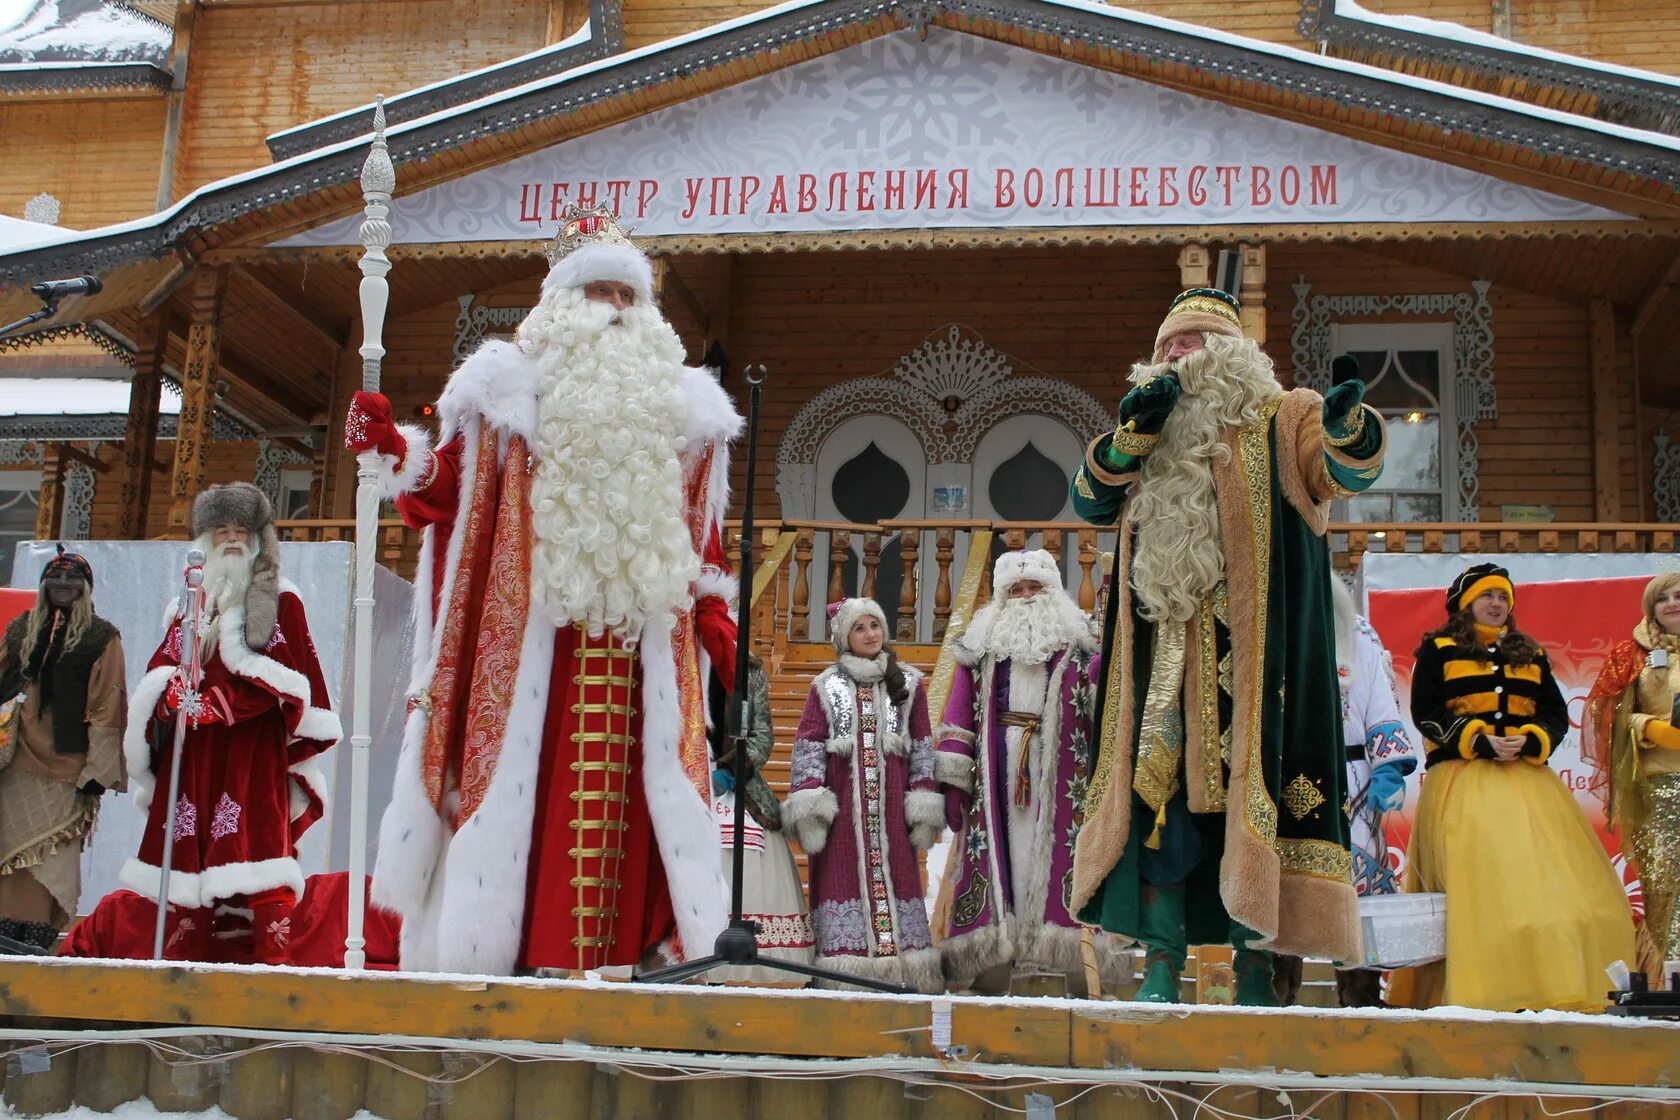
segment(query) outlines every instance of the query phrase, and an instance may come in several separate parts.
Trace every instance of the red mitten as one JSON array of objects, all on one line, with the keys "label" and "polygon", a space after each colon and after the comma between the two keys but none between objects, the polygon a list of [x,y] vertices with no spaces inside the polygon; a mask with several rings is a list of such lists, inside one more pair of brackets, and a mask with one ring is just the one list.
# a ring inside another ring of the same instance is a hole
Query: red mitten
[{"label": "red mitten", "polygon": [[718,596],[709,595],[699,599],[695,607],[695,625],[699,640],[710,660],[714,671],[718,673],[726,688],[733,690],[736,677],[735,659],[737,638],[736,622],[729,616],[727,604]]},{"label": "red mitten", "polygon": [[356,454],[370,449],[396,458],[395,470],[401,472],[407,451],[407,441],[397,429],[391,403],[384,394],[359,391],[354,394],[345,424],[344,439],[346,448]]}]

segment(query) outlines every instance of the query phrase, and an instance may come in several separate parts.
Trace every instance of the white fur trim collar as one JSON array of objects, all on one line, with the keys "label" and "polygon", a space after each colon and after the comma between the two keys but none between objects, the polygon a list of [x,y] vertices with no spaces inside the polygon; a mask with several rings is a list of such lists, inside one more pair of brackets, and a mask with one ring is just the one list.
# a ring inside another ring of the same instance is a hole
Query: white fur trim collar
[{"label": "white fur trim collar", "polygon": [[872,684],[883,679],[887,670],[888,656],[884,651],[873,658],[863,658],[848,653],[840,655],[839,664],[844,673],[854,681],[861,684]]}]

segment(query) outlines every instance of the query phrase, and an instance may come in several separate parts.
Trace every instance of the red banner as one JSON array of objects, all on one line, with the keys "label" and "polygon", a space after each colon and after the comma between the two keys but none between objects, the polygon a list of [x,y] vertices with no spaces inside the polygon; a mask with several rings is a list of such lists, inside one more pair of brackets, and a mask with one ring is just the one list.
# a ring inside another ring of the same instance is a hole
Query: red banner
[{"label": "red banner", "polygon": [[[1520,583],[1514,615],[1522,629],[1534,637],[1547,652],[1570,713],[1570,734],[1554,750],[1550,763],[1591,820],[1629,891],[1636,919],[1644,914],[1638,883],[1621,854],[1621,844],[1606,822],[1603,807],[1589,791],[1591,771],[1580,755],[1580,737],[1587,695],[1610,648],[1630,635],[1641,614],[1640,598],[1649,577]],[[1411,683],[1416,651],[1423,635],[1444,623],[1444,589],[1374,590],[1369,593],[1368,617],[1392,657],[1399,702],[1415,744],[1424,750],[1422,738],[1409,720]],[[1415,785],[1403,811],[1386,815],[1386,830],[1391,862],[1403,869],[1417,800]]]},{"label": "red banner", "polygon": [[0,588],[0,631],[4,628],[11,620],[33,608],[37,592],[31,590],[17,590],[6,588]]}]

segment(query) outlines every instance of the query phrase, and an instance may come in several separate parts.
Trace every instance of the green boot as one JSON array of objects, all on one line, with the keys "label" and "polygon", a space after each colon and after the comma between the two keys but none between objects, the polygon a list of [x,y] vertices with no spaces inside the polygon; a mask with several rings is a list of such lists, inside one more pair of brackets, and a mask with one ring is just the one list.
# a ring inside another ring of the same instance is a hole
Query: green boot
[{"label": "green boot", "polygon": [[1140,885],[1140,939],[1148,949],[1143,980],[1134,998],[1136,1002],[1157,1003],[1180,1003],[1179,983],[1187,955],[1185,920],[1185,889],[1183,885],[1157,886],[1145,883]]},{"label": "green boot", "polygon": [[1146,955],[1144,977],[1134,997],[1135,1002],[1162,1004],[1181,1002],[1180,982],[1183,965],[1183,956],[1175,958],[1170,952],[1152,950]]},{"label": "green boot", "polygon": [[1273,978],[1273,954],[1268,951],[1249,949],[1239,943],[1235,947],[1233,966],[1236,981],[1235,1002],[1236,1006],[1257,1007],[1281,1007]]}]

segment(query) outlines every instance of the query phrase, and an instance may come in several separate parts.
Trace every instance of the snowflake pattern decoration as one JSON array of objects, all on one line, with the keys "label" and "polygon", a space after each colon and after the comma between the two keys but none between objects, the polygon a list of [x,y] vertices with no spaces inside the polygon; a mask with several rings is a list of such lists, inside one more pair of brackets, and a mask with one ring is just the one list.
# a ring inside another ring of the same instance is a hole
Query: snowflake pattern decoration
[{"label": "snowflake pattern decoration", "polygon": [[197,835],[197,808],[190,799],[183,794],[177,802],[173,832],[173,839],[178,842]]},{"label": "snowflake pattern decoration", "polygon": [[1005,79],[1002,57],[968,35],[941,36],[925,43],[895,38],[878,39],[835,57],[834,65],[842,77],[858,79],[845,85],[850,94],[836,110],[832,129],[824,139],[825,146],[849,150],[877,151],[892,159],[925,166],[936,163],[963,147],[985,144],[1008,146],[1021,139],[1009,120],[998,91]]},{"label": "snowflake pattern decoration", "polygon": [[215,807],[211,827],[211,836],[214,841],[233,834],[239,830],[242,807],[224,792]]}]

